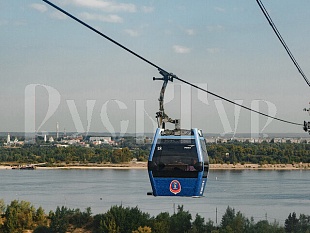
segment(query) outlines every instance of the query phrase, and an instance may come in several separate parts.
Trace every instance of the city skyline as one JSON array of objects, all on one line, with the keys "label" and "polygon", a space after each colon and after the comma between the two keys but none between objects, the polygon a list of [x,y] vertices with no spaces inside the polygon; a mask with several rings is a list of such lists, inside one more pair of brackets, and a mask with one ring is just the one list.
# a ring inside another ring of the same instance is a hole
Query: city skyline
[{"label": "city skyline", "polygon": [[[0,39],[2,52],[0,56],[2,75],[1,96],[0,105],[4,110],[0,116],[1,123],[0,132],[24,132],[27,127],[39,131],[55,131],[55,122],[60,122],[59,127],[71,132],[152,132],[156,124],[155,114],[158,110],[158,99],[162,82],[152,82],[152,76],[160,77],[157,70],[56,11],[42,1],[23,1],[18,3],[10,1],[1,3],[0,30],[3,35]],[[203,87],[216,94],[282,119],[299,123],[309,119],[308,114],[302,111],[308,104],[307,86],[281,46],[255,1],[197,1],[193,4],[185,1],[107,1],[93,0],[85,2],[77,0],[58,1],[53,2],[147,59],[183,79]],[[185,127],[193,127],[202,128],[204,132],[225,134],[230,133],[303,133],[302,127],[287,124],[256,115],[174,81],[168,84],[165,109],[171,118],[180,118]],[[310,20],[308,12],[310,3],[304,0],[297,3],[277,0],[272,2],[263,2],[295,57],[306,74],[310,73],[308,65],[310,45],[308,24]],[[35,100],[27,103],[27,98]]]}]

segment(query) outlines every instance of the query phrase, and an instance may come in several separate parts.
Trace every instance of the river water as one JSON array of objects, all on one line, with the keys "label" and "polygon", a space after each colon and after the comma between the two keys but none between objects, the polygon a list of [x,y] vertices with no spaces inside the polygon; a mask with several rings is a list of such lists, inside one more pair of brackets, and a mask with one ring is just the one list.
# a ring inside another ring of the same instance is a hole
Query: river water
[{"label": "river water", "polygon": [[6,204],[15,199],[29,201],[37,208],[41,205],[47,213],[51,210],[55,210],[57,206],[66,206],[70,208],[79,208],[83,210],[90,206],[93,214],[104,213],[113,205],[120,205],[138,208],[155,216],[161,212],[168,212],[172,215],[179,205],[183,205],[185,210],[189,211],[194,218],[197,213],[206,219],[210,219],[219,224],[222,216],[228,205],[245,214],[247,218],[253,217],[255,222],[266,219],[271,222],[277,220],[282,226],[289,213],[296,212],[298,217],[300,213],[310,215],[310,170],[275,171],[257,170],[211,170],[203,198],[175,197],[152,197],[145,194],[152,189],[149,183],[147,171],[138,169],[124,170],[104,169],[100,170],[0,170],[0,199],[4,199]]}]

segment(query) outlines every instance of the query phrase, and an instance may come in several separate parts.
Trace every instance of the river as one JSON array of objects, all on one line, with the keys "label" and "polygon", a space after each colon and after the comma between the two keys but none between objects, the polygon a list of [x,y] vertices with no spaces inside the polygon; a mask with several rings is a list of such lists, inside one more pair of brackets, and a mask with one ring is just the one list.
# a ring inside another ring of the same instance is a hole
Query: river
[{"label": "river", "polygon": [[37,208],[42,205],[47,214],[49,210],[55,210],[57,206],[66,206],[70,208],[79,208],[84,211],[86,207],[91,207],[93,214],[104,213],[113,205],[119,205],[135,207],[154,216],[161,212],[168,212],[172,214],[177,210],[177,206],[181,205],[192,214],[193,219],[197,213],[207,220],[210,219],[219,224],[222,216],[228,205],[245,214],[247,218],[253,217],[255,222],[266,219],[271,222],[277,220],[282,226],[289,213],[296,212],[298,217],[300,213],[310,215],[310,170],[266,170],[211,170],[203,198],[175,197],[159,197],[147,196],[146,193],[151,190],[146,170],[133,169],[123,170],[104,169],[100,170],[73,170],[0,170],[0,199],[4,199],[6,204],[15,199],[29,201]]}]

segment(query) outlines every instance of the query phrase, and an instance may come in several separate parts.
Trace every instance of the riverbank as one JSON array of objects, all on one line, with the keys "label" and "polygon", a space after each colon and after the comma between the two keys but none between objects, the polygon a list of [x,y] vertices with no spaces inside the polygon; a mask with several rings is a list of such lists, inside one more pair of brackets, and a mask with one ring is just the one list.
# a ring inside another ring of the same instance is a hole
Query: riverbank
[{"label": "riverbank", "polygon": [[210,169],[213,170],[211,169],[217,170],[215,169],[222,170],[226,170],[224,169],[231,170],[238,170],[238,169],[242,170],[246,169],[261,170],[294,170],[309,169],[310,171],[310,163],[282,164],[265,164],[261,165],[257,164],[242,164],[238,163],[236,164],[210,164]]},{"label": "riverbank", "polygon": [[[304,169],[310,170],[310,163],[286,164],[266,164],[262,165],[256,164],[242,164],[239,163],[235,164],[210,164],[210,170],[299,170]],[[132,163],[116,164],[84,164],[86,165],[78,164],[79,165],[73,164],[67,164],[69,165],[61,164],[53,166],[37,166],[36,169],[44,170],[55,169],[147,169],[147,162],[130,162]],[[12,166],[0,165],[0,170],[8,169],[12,169]]]}]

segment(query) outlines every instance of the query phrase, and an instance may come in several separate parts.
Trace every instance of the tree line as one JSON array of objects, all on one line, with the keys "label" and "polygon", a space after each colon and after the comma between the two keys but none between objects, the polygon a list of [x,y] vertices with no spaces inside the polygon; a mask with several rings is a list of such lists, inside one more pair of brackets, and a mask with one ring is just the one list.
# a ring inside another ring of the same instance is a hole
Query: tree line
[{"label": "tree line", "polygon": [[93,147],[87,148],[78,146],[60,147],[44,147],[36,145],[31,145],[33,146],[29,146],[18,148],[8,148],[0,147],[0,163],[26,163],[31,164],[42,163],[46,163],[51,165],[59,163],[81,163],[79,164],[96,163],[100,164],[103,163],[123,163],[128,162],[135,158],[139,161],[147,161],[148,151],[139,148],[131,149],[127,147],[123,148],[103,147]]},{"label": "tree line", "polygon": [[[78,163],[82,164],[93,163],[121,163],[128,162],[135,158],[139,161],[147,161],[150,149],[150,145],[139,145],[125,142],[123,148],[119,148],[110,146],[94,147],[87,148],[79,146],[60,147],[36,145],[26,145],[20,148],[4,147],[0,147],[0,163],[45,163],[49,164],[62,163]],[[244,163],[267,164],[275,164],[306,163],[310,163],[310,144],[302,143],[244,143],[232,141],[228,143],[213,143],[207,144],[207,149],[211,163]]]},{"label": "tree line", "polygon": [[0,233],[16,233],[30,230],[34,233],[61,233],[78,231],[79,232],[110,233],[210,233],[259,233],[263,232],[268,233],[305,233],[310,232],[310,216],[302,214],[297,217],[295,212],[289,214],[283,227],[276,221],[271,223],[265,219],[254,223],[253,218],[247,218],[240,212],[236,212],[234,208],[228,207],[222,217],[219,225],[215,225],[212,220],[205,221],[203,217],[197,214],[193,217],[192,214],[184,210],[183,206],[178,206],[176,213],[172,214],[165,212],[160,213],[156,216],[150,216],[150,214],[143,212],[137,207],[112,206],[107,212],[102,214],[92,215],[90,207],[83,211],[76,209],[71,209],[64,206],[57,207],[55,211],[50,211],[47,215],[40,206],[37,210],[30,202],[13,200],[9,205],[5,206],[3,200],[0,200]]},{"label": "tree line", "polygon": [[299,163],[301,162],[306,163],[310,163],[310,144],[302,143],[252,143],[232,142],[229,143],[209,144],[208,143],[207,148],[211,163],[235,163],[276,164],[284,164]]}]

